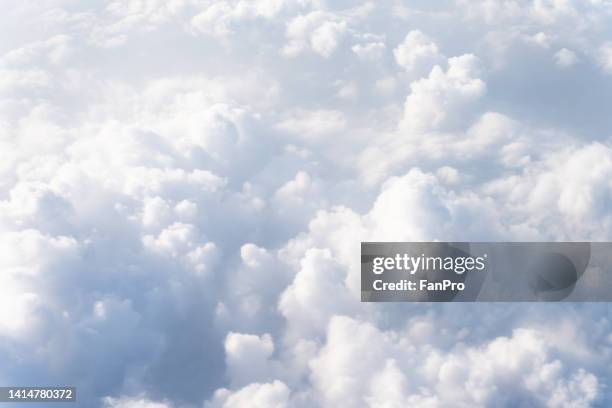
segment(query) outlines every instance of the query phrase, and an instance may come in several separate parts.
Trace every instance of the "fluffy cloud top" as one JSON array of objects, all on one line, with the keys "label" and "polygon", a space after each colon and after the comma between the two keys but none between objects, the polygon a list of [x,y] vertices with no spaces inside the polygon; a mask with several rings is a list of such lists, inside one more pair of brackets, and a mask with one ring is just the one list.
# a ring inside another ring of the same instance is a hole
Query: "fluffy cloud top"
[{"label": "fluffy cloud top", "polygon": [[413,30],[408,33],[404,39],[404,41],[395,48],[393,52],[396,63],[407,70],[413,70],[419,65],[430,64],[435,63],[441,56],[438,47],[428,36],[417,30]]}]

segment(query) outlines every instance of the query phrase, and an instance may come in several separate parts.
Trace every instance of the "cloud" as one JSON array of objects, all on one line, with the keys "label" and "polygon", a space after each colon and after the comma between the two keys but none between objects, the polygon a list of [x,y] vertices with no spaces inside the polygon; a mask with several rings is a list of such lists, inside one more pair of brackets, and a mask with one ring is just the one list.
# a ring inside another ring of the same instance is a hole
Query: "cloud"
[{"label": "cloud", "polygon": [[410,71],[423,66],[429,68],[443,57],[440,53],[438,47],[432,39],[420,31],[416,30],[411,30],[406,36],[403,42],[396,47],[393,51],[396,63],[403,68]]},{"label": "cloud", "polygon": [[260,336],[230,332],[227,336],[225,342],[226,361],[228,368],[228,372],[234,386],[247,385],[260,379],[266,379],[270,374],[271,369],[269,360],[274,350],[274,345],[269,334],[265,334]]},{"label": "cloud", "polygon": [[563,1],[537,0],[533,2],[530,12],[533,18],[545,24],[551,24],[565,17],[569,17],[574,16],[577,12],[572,1]]},{"label": "cloud", "polygon": [[386,50],[386,44],[382,41],[372,38],[372,41],[369,41],[362,44],[356,44],[351,47],[352,51],[360,58],[366,60],[372,60],[374,61],[380,59],[384,54]]},{"label": "cloud", "polygon": [[[559,237],[580,236],[603,237],[608,235],[604,228],[611,222],[605,212],[609,201],[607,172],[609,171],[611,150],[610,146],[594,143],[575,150],[560,151],[548,156],[541,162],[529,167],[521,178],[501,179],[490,184],[491,192],[498,190],[507,198],[519,205],[514,209],[528,216],[534,228],[543,226],[547,221],[544,215],[544,208],[554,211],[557,217],[564,220],[565,231],[547,228],[553,235]],[[598,164],[595,166],[587,166],[586,162]],[[597,218],[597,223],[593,222]]]},{"label": "cloud", "polygon": [[80,403],[93,407],[225,407],[438,406],[609,406],[610,324],[606,304],[408,305],[361,304],[359,246],[361,240],[610,240],[612,160],[607,96],[612,88],[608,42],[611,12],[603,1],[414,1],[409,8],[374,2],[353,8],[345,2],[260,0],[87,2],[79,3],[49,0],[28,4],[10,1],[0,17],[0,222],[0,376],[6,384],[69,384],[77,386]]},{"label": "cloud", "polygon": [[44,320],[39,314],[41,308],[46,307],[44,300],[49,285],[53,283],[54,278],[45,276],[45,272],[52,269],[67,267],[78,258],[79,244],[74,238],[66,236],[54,237],[42,234],[36,230],[28,229],[23,231],[6,233],[0,236],[0,247],[3,254],[2,265],[3,276],[2,295],[3,310],[1,319],[0,330],[2,335],[22,337],[44,324]]},{"label": "cloud", "polygon": [[283,293],[279,302],[279,309],[290,323],[294,338],[309,337],[320,335],[330,317],[340,311],[348,311],[353,308],[351,299],[344,289],[344,274],[340,264],[332,259],[330,251],[324,250],[309,249],[301,260],[301,267],[293,282]]},{"label": "cloud", "polygon": [[283,49],[283,54],[289,57],[294,57],[306,49],[310,49],[321,56],[326,58],[331,56],[338,46],[339,42],[346,33],[348,24],[346,20],[339,18],[332,14],[320,11],[314,11],[305,15],[300,15],[292,19],[288,24],[286,30],[287,43]]},{"label": "cloud", "polygon": [[606,43],[600,47],[599,52],[599,59],[601,66],[604,71],[608,73],[612,72],[612,44]]},{"label": "cloud", "polygon": [[570,67],[574,65],[578,62],[578,58],[574,52],[566,48],[562,48],[562,49],[558,51],[555,55],[555,61],[560,67],[565,68]]},{"label": "cloud", "polygon": [[113,408],[169,408],[173,406],[168,403],[154,402],[146,399],[130,398],[129,397],[113,398],[109,397],[104,399],[104,407]]},{"label": "cloud", "polygon": [[528,36],[527,41],[533,44],[546,49],[550,47],[552,39],[545,33],[543,32],[539,32],[529,37]]},{"label": "cloud", "polygon": [[297,111],[292,113],[286,118],[279,122],[277,126],[280,129],[288,132],[298,138],[307,141],[315,141],[323,139],[332,135],[343,131],[346,126],[346,118],[342,112],[331,110],[317,110],[313,111]]},{"label": "cloud", "polygon": [[290,391],[286,385],[280,381],[273,381],[275,382],[262,384],[258,383],[253,383],[233,393],[227,390],[220,390],[216,392],[213,401],[205,404],[205,408],[237,408],[247,405],[254,408],[284,408],[289,406],[289,395]]},{"label": "cloud", "polygon": [[[370,324],[338,315],[330,320],[326,344],[311,364],[313,383],[322,399],[321,404],[328,407],[343,402],[353,406],[403,406],[410,404],[426,407],[457,405],[487,406],[494,403],[506,406],[522,403],[538,406],[589,406],[596,401],[600,391],[596,376],[581,369],[567,370],[560,361],[553,357],[553,349],[540,338],[537,331],[530,329],[515,329],[510,337],[501,336],[478,347],[462,347],[445,352],[410,342],[400,334],[382,332]],[[385,383],[385,393],[377,387]],[[430,348],[423,353],[421,347]]]},{"label": "cloud", "polygon": [[421,133],[433,130],[443,130],[452,129],[465,121],[470,106],[486,93],[486,84],[478,76],[478,58],[473,55],[468,54],[448,59],[448,68],[445,72],[438,64],[432,69],[427,78],[416,81],[411,84],[411,93],[406,99],[403,119],[399,126],[411,132]]},{"label": "cloud", "polygon": [[232,33],[233,27],[239,25],[242,21],[260,18],[265,19],[272,19],[278,15],[288,2],[281,0],[260,0],[252,2],[241,0],[235,1],[229,1],[213,2],[206,5],[202,11],[191,19],[191,24],[199,31],[221,37],[226,36]]}]

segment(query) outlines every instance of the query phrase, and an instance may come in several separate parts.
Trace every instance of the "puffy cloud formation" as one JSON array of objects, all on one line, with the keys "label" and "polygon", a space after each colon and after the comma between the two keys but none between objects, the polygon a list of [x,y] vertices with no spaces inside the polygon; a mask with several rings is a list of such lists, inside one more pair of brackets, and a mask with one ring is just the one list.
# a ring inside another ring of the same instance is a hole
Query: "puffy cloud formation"
[{"label": "puffy cloud formation", "polygon": [[75,384],[82,406],[114,408],[269,407],[400,407],[495,406],[590,407],[611,405],[612,325],[607,304],[486,305],[360,304],[359,249],[361,240],[610,240],[612,236],[612,143],[608,107],[612,91],[611,10],[607,1],[492,0],[356,4],[310,0],[211,0],[87,2],[48,1],[7,3],[0,18],[0,331],[0,377],[4,384]]},{"label": "puffy cloud formation", "polygon": [[289,401],[290,389],[283,383],[277,380],[272,383],[264,383],[266,384],[254,383],[234,392],[225,389],[221,389],[215,392],[214,399],[203,406],[206,408],[238,408],[246,406],[257,408],[284,408],[289,407]]},{"label": "puffy cloud formation", "polygon": [[274,347],[270,335],[266,334],[260,337],[255,335],[236,333],[230,332],[227,336],[225,342],[226,363],[229,375],[232,381],[233,385],[247,385],[253,381],[266,376],[265,372],[270,370],[268,366],[268,361],[274,351]]},{"label": "puffy cloud formation", "polygon": [[428,36],[417,30],[413,30],[407,34],[403,42],[396,47],[393,52],[397,64],[406,69],[407,70],[413,70],[420,64],[425,64],[434,62],[441,57],[438,47]]},{"label": "puffy cloud formation", "polygon": [[305,49],[310,49],[316,53],[324,57],[330,57],[337,47],[340,40],[347,30],[347,21],[331,14],[318,10],[304,15],[299,15],[295,17],[287,24],[286,35],[288,39],[288,43],[283,49],[283,53],[288,56],[296,56]]},{"label": "puffy cloud formation", "polygon": [[[413,333],[405,333],[405,339],[393,333],[381,332],[372,325],[345,317],[336,316],[331,319],[327,335],[327,341],[316,358],[311,361],[312,379],[323,406],[331,406],[344,403],[350,406],[396,407],[405,406],[470,406],[513,405],[518,401],[528,406],[548,406],[552,407],[589,406],[596,400],[600,384],[595,376],[581,369],[567,370],[561,361],[550,356],[555,352],[551,345],[542,339],[542,334],[533,329],[516,329],[509,337],[501,336],[486,344],[479,346],[460,345],[448,352],[440,351],[426,343],[415,342]],[[417,330],[427,331],[431,328],[417,326]],[[419,322],[424,326],[434,322]],[[355,355],[363,356],[356,360]],[[409,335],[413,340],[407,341]]]},{"label": "puffy cloud formation", "polygon": [[442,130],[451,129],[456,126],[465,126],[465,120],[471,110],[473,102],[484,95],[486,91],[486,84],[478,76],[478,60],[473,54],[467,54],[459,57],[453,57],[448,60],[448,68],[445,72],[441,67],[436,65],[430,72],[428,77],[414,82],[410,86],[411,93],[406,99],[404,115],[400,126],[414,133],[422,133],[434,130]]}]

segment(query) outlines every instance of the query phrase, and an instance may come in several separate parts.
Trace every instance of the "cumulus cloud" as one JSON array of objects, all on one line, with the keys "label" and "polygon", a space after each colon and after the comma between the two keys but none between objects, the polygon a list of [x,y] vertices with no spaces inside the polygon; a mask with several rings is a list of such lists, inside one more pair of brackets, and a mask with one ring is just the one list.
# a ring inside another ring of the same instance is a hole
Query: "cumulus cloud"
[{"label": "cumulus cloud", "polygon": [[245,406],[249,406],[255,408],[284,408],[289,406],[289,396],[290,390],[285,384],[278,380],[271,383],[253,383],[235,392],[231,392],[225,389],[219,390],[215,393],[213,401],[205,403],[205,408],[237,408]]},{"label": "cumulus cloud", "polygon": [[9,232],[1,235],[0,246],[3,255],[2,264],[3,277],[2,296],[3,309],[0,329],[5,336],[27,336],[29,331],[45,323],[38,314],[38,308],[43,306],[44,291],[48,290],[45,283],[49,284],[49,277],[45,278],[45,272],[51,268],[69,267],[71,261],[78,257],[79,245],[74,238],[67,236],[55,236],[43,235],[39,230],[28,229],[18,232]]},{"label": "cumulus cloud", "polygon": [[258,18],[265,19],[272,19],[280,13],[287,2],[283,0],[269,0],[247,1],[240,0],[236,1],[230,1],[210,2],[206,4],[201,12],[192,17],[191,24],[199,31],[221,37],[231,34],[234,26],[238,25],[243,21],[253,20]]},{"label": "cumulus cloud", "polygon": [[367,60],[375,60],[380,59],[386,50],[386,46],[384,42],[380,41],[371,41],[361,44],[356,44],[351,48],[354,53],[360,58]]},{"label": "cumulus cloud", "polygon": [[420,31],[414,30],[408,33],[404,39],[393,51],[396,63],[403,68],[410,71],[427,65],[431,66],[442,58],[437,45],[432,39]]},{"label": "cumulus cloud", "polygon": [[287,43],[283,49],[283,54],[290,57],[295,56],[306,50],[311,50],[323,57],[330,57],[347,31],[348,25],[347,21],[334,15],[320,11],[314,11],[305,15],[300,15],[292,19],[288,24],[286,29]]},{"label": "cumulus cloud", "polygon": [[230,332],[227,336],[225,342],[226,362],[228,369],[228,373],[234,386],[247,385],[252,382],[256,381],[260,378],[264,378],[270,375],[272,367],[269,367],[269,360],[274,350],[274,345],[269,334],[265,334],[260,336]]},{"label": "cumulus cloud", "polygon": [[83,406],[117,408],[404,406],[511,406],[584,407],[609,405],[611,325],[607,305],[387,305],[360,303],[359,246],[363,240],[611,240],[612,149],[606,98],[612,87],[609,29],[612,15],[605,1],[415,1],[408,7],[371,2],[354,8],[343,2],[270,0],[73,2],[51,0],[37,3],[9,2],[0,18],[0,256],[0,376],[5,384],[75,384]]},{"label": "cumulus cloud", "polygon": [[305,337],[312,337],[325,328],[328,319],[335,313],[352,309],[351,300],[344,290],[344,276],[341,266],[333,260],[330,252],[325,250],[309,249],[301,260],[301,268],[293,282],[283,293],[279,303],[279,309],[291,324],[296,332],[296,338]]},{"label": "cumulus cloud", "polygon": [[486,84],[478,76],[478,59],[473,55],[467,54],[459,57],[453,57],[448,60],[448,68],[445,72],[438,64],[432,69],[427,78],[416,81],[411,84],[411,93],[406,99],[403,118],[400,126],[412,132],[421,133],[433,130],[446,130],[465,123],[466,117],[472,104],[486,93]]},{"label": "cumulus cloud", "polygon": [[554,358],[554,349],[539,337],[539,333],[533,329],[517,329],[508,337],[502,336],[478,347],[459,347],[448,352],[432,349],[424,353],[420,349],[428,347],[377,329],[370,324],[345,317],[333,317],[330,322],[327,342],[311,365],[314,386],[318,389],[322,405],[330,406],[344,402],[352,406],[400,406],[411,405],[429,407],[456,405],[488,406],[492,404],[512,405],[514,401],[536,406],[590,406],[597,398],[600,391],[598,381],[594,375],[581,369],[567,370],[560,361]]}]

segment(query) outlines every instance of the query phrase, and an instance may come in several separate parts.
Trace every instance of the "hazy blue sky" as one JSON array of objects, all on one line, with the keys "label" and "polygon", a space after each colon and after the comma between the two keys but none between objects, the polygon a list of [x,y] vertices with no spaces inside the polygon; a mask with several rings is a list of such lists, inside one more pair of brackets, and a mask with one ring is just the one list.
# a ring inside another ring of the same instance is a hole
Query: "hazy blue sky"
[{"label": "hazy blue sky", "polygon": [[130,0],[120,1],[3,1],[0,16],[0,385],[76,385],[80,406],[112,408],[365,407],[606,407],[612,405],[612,318],[608,304],[483,304],[461,305],[360,304],[359,241],[480,240],[612,240],[612,0],[583,0],[327,1],[309,0]]}]

